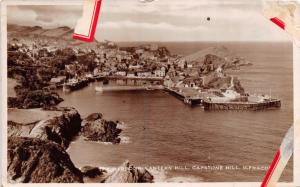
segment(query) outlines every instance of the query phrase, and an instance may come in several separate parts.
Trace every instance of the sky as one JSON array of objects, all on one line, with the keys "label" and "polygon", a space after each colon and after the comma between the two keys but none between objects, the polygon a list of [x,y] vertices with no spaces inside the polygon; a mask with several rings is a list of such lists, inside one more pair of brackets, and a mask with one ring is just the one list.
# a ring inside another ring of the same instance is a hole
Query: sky
[{"label": "sky", "polygon": [[[103,0],[95,38],[100,41],[106,40],[117,41],[289,41],[290,37],[262,15],[262,9],[261,0],[158,0],[148,3],[143,3],[138,0]],[[23,6],[10,6],[8,9],[8,23],[30,26],[41,26],[45,28],[54,28],[60,26],[67,26],[74,28],[77,20],[82,16],[82,7],[73,5],[67,6],[29,5]],[[209,16],[210,21],[206,20]]]}]

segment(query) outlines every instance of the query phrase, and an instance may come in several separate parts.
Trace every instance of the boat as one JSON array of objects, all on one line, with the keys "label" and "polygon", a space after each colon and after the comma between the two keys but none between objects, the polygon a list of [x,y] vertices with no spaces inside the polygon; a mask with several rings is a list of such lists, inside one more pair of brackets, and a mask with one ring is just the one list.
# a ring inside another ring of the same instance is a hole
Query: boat
[{"label": "boat", "polygon": [[96,86],[95,89],[96,92],[103,92],[104,91],[102,86]]},{"label": "boat", "polygon": [[63,92],[69,92],[80,89],[87,86],[89,81],[86,79],[79,79],[73,78],[75,79],[69,79],[68,82],[63,84]]},{"label": "boat", "polygon": [[151,91],[149,90],[154,90],[152,87],[148,86],[147,85],[146,90]]},{"label": "boat", "polygon": [[188,98],[184,98],[184,103],[187,104],[192,104],[192,103],[191,99]]}]

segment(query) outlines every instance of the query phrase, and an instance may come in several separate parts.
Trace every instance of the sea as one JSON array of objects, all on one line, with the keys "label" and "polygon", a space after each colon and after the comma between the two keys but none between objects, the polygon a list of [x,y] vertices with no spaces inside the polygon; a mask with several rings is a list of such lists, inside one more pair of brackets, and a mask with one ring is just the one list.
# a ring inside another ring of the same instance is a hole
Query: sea
[{"label": "sea", "polygon": [[[282,100],[282,105],[281,109],[272,109],[261,111],[220,111],[208,112],[199,107],[191,107],[164,91],[133,91],[97,93],[94,88],[98,83],[93,83],[81,90],[70,93],[59,93],[65,100],[59,106],[73,106],[78,110],[83,118],[92,113],[99,112],[103,114],[105,119],[122,121],[121,143],[117,145],[105,143],[85,141],[79,138],[72,142],[68,150],[72,160],[77,167],[92,166],[107,168],[119,167],[126,159],[135,166],[147,168],[154,176],[154,182],[261,182],[285,134],[293,122],[293,59],[292,43],[280,43],[226,42],[220,43],[204,42],[157,43],[166,47],[174,54],[188,55],[208,47],[224,46],[238,56],[243,57],[254,65],[249,66],[227,73],[238,77],[247,93],[267,94]],[[291,159],[280,180],[286,182],[293,181],[293,159]],[[135,46],[143,43],[120,43],[124,46]]]}]

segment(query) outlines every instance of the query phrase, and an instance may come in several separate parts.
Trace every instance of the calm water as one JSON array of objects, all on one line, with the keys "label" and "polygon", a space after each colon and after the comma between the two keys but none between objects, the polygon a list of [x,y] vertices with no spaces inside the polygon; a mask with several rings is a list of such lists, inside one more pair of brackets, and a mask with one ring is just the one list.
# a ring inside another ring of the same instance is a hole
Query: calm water
[{"label": "calm water", "polygon": [[[190,108],[172,96],[162,91],[112,92],[99,94],[94,91],[95,83],[82,90],[68,94],[60,93],[65,100],[61,105],[76,107],[83,117],[91,113],[102,112],[107,119],[120,120],[126,124],[122,134],[122,144],[116,145],[88,142],[78,140],[72,143],[68,151],[75,165],[79,167],[87,165],[106,167],[117,167],[127,159],[137,166],[150,166],[154,167],[170,166],[170,169],[160,169],[152,170],[157,181],[183,181],[187,182],[206,181],[222,182],[227,181],[261,181],[266,172],[265,170],[251,170],[243,169],[243,166],[259,166],[268,167],[283,137],[293,120],[292,95],[292,44],[280,44],[228,43],[224,45],[231,50],[253,62],[254,66],[245,68],[232,74],[238,75],[246,90],[250,92],[266,92],[282,99],[282,109],[256,112],[251,111],[241,112],[204,112],[201,107]],[[163,43],[174,53],[188,54],[216,44],[184,43]],[[292,180],[292,162],[291,161],[282,178],[283,182]],[[198,167],[207,166],[223,166],[223,170],[202,169]],[[224,168],[230,166],[234,168]]]}]

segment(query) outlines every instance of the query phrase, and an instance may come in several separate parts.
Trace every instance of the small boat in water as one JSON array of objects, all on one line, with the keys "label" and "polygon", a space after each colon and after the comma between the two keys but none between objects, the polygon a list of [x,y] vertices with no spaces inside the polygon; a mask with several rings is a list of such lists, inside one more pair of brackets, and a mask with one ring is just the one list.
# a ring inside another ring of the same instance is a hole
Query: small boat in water
[{"label": "small boat in water", "polygon": [[96,86],[95,89],[96,92],[103,92],[104,91],[102,86]]},{"label": "small boat in water", "polygon": [[80,79],[74,78],[73,79],[69,79],[66,83],[63,84],[63,92],[69,92],[80,89],[84,87],[88,86],[89,80],[88,80],[84,78]]},{"label": "small boat in water", "polygon": [[146,86],[146,90],[155,90],[153,88],[148,86],[147,88]]}]

